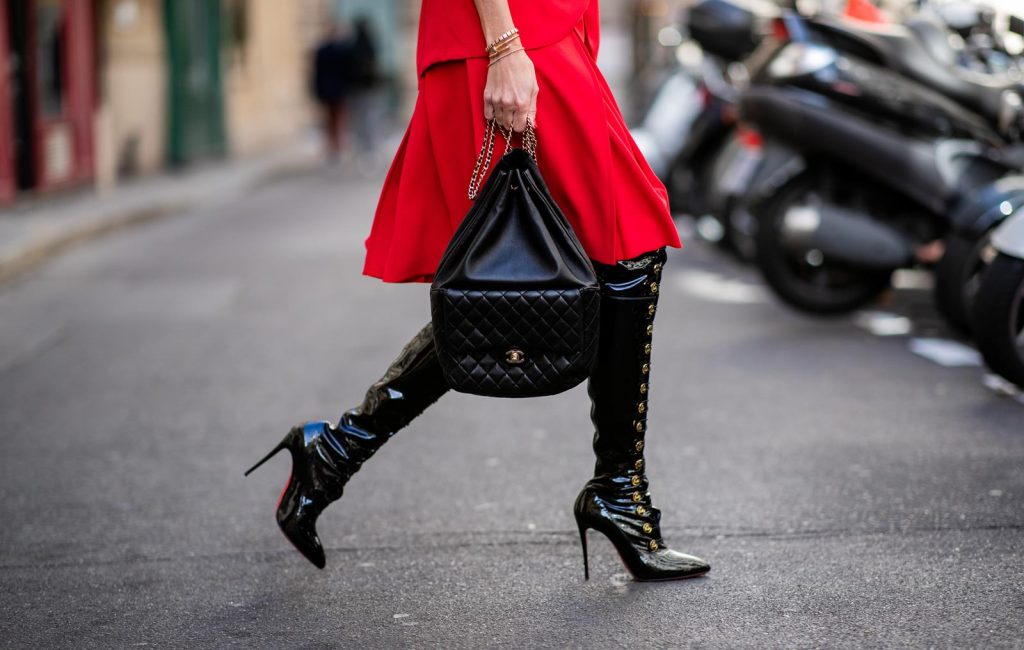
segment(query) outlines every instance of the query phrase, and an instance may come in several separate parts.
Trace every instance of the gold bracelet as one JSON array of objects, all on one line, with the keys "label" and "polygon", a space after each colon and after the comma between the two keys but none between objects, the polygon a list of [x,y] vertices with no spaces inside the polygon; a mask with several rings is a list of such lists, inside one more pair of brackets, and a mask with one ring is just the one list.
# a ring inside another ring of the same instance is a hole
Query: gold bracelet
[{"label": "gold bracelet", "polygon": [[498,56],[491,59],[488,65],[490,67],[502,59],[507,57],[513,54],[521,51],[525,51],[526,48],[521,47],[511,51]]},{"label": "gold bracelet", "polygon": [[518,35],[518,28],[513,27],[499,36],[487,46],[486,51],[488,54],[492,54],[498,46]]},{"label": "gold bracelet", "polygon": [[509,50],[519,38],[518,33],[509,38],[505,41],[492,47],[489,51],[489,56],[492,58]]}]

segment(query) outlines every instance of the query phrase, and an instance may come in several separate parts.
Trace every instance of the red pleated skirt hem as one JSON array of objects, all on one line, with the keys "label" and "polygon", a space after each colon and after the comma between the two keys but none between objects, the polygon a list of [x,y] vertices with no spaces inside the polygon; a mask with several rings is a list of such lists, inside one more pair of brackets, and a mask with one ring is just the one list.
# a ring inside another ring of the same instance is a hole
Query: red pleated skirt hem
[{"label": "red pleated skirt hem", "polygon": [[[682,247],[668,207],[667,192],[643,158],[627,128],[611,92],[596,65],[596,56],[581,28],[557,43],[530,51],[540,87],[537,112],[538,166],[553,196],[568,219],[590,258],[608,265],[664,246]],[[427,69],[420,79],[419,92],[412,117],[385,180],[366,246],[364,274],[390,282],[429,282],[454,231],[472,205],[466,191],[484,133],[482,98],[487,72],[486,58],[446,62]]]}]

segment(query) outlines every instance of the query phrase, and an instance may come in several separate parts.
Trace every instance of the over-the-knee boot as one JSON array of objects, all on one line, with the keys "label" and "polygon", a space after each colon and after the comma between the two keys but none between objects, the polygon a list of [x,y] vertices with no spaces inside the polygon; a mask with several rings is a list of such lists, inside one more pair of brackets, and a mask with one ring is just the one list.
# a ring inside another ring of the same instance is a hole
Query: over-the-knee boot
[{"label": "over-the-knee boot", "polygon": [[604,533],[614,545],[627,568],[637,580],[664,580],[686,578],[706,573],[711,567],[701,559],[666,548],[660,534],[660,511],[652,506],[645,469],[644,455],[653,323],[657,306],[661,271],[666,258],[664,248],[644,255],[612,265],[595,264],[602,289],[599,354],[597,365],[589,380],[588,391],[592,401],[591,417],[596,430],[593,443],[597,460],[594,478],[588,482],[577,499],[574,510],[584,552],[585,574],[589,579],[586,532],[590,528]]},{"label": "over-the-knee boot", "polygon": [[408,343],[383,376],[369,388],[361,405],[344,413],[336,427],[327,422],[311,422],[294,427],[272,451],[248,471],[246,476],[283,449],[289,449],[292,459],[292,473],[279,501],[276,516],[281,530],[297,549],[318,568],[325,567],[325,555],[316,530],[316,519],[328,505],[342,496],[344,487],[353,474],[392,436],[448,391],[448,387],[438,362],[433,340],[432,327],[429,323]]}]

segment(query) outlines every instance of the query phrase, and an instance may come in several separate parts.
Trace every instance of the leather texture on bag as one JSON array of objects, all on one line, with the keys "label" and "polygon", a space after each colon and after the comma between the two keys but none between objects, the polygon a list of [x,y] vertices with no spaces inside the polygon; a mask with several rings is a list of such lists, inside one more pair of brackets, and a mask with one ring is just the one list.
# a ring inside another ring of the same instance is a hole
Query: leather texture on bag
[{"label": "leather texture on bag", "polygon": [[531,156],[521,149],[512,149],[498,162],[477,199],[450,242],[438,268],[431,289],[431,307],[436,348],[444,375],[453,390],[480,395],[507,397],[525,397],[556,394],[576,386],[589,376],[597,354],[600,298],[599,284],[593,267],[567,221],[549,193]]}]

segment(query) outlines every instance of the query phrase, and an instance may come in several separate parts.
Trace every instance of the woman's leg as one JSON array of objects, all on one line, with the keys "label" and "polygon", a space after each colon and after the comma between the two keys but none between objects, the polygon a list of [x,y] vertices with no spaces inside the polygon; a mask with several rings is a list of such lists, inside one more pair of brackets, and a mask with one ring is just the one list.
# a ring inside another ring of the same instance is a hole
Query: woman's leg
[{"label": "woman's leg", "polygon": [[665,548],[660,529],[660,511],[651,505],[644,457],[653,325],[658,300],[661,272],[666,259],[665,249],[660,249],[613,265],[595,264],[602,290],[599,353],[597,365],[589,380],[588,391],[592,401],[591,417],[596,429],[593,444],[597,460],[594,478],[589,481],[576,501],[575,514],[584,547],[585,570],[588,575],[585,531],[590,528],[603,532],[613,542],[633,576],[639,580],[679,579],[702,574],[711,568],[703,560]]},{"label": "woman's leg", "polygon": [[324,552],[315,528],[317,517],[331,503],[341,498],[344,487],[352,476],[384,443],[448,391],[448,387],[437,360],[431,324],[427,324],[410,341],[380,379],[369,388],[361,404],[345,412],[336,426],[326,422],[311,422],[293,428],[278,447],[251,469],[247,474],[278,452],[286,448],[291,452],[293,463],[292,475],[280,499],[277,511],[277,521],[284,534],[303,555],[321,569],[325,564]]}]

